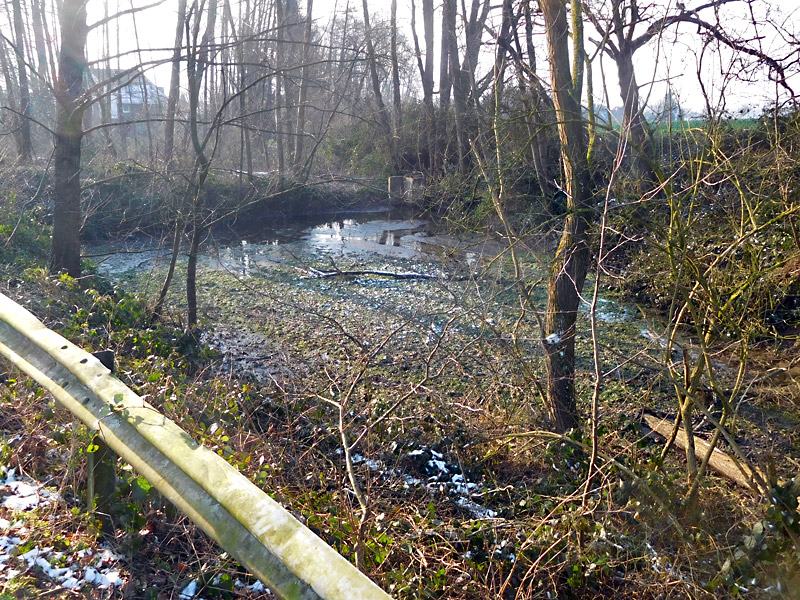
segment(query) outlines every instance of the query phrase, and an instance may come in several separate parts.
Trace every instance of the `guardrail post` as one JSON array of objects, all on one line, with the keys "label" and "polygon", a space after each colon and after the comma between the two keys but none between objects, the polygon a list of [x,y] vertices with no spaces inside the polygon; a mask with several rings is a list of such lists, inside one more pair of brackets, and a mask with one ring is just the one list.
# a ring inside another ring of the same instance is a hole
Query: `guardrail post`
[{"label": "guardrail post", "polygon": [[88,464],[87,475],[87,506],[95,515],[100,522],[102,532],[106,534],[113,534],[115,528],[111,516],[112,503],[116,487],[116,456],[109,448],[101,436],[95,435],[87,451]]},{"label": "guardrail post", "polygon": [[[105,534],[112,535],[115,529],[111,514],[113,497],[116,489],[116,455],[109,448],[100,435],[95,435],[87,449],[87,508],[100,521],[101,531]],[[115,360],[114,351],[104,350],[92,353],[111,373],[115,373]]]}]

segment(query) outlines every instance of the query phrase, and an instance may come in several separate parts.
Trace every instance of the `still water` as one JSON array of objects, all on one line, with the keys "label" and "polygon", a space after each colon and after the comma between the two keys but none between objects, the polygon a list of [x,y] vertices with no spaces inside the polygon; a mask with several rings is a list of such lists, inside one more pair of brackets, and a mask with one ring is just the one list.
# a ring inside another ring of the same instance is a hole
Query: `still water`
[{"label": "still water", "polygon": [[[201,263],[207,268],[220,268],[237,272],[248,278],[256,268],[267,269],[272,265],[294,262],[303,263],[313,262],[320,267],[363,262],[373,263],[383,257],[395,263],[427,263],[434,261],[438,264],[455,269],[476,264],[495,257],[503,251],[502,243],[484,235],[455,236],[438,232],[430,222],[421,219],[397,217],[387,211],[349,214],[344,216],[326,215],[285,220],[272,226],[259,227],[257,231],[242,229],[236,234],[210,235],[201,248]],[[121,243],[90,248],[88,252],[97,263],[100,274],[115,277],[131,272],[141,272],[161,268],[169,258],[169,240],[158,241],[149,239],[132,239]],[[183,252],[180,260],[186,260]]]}]

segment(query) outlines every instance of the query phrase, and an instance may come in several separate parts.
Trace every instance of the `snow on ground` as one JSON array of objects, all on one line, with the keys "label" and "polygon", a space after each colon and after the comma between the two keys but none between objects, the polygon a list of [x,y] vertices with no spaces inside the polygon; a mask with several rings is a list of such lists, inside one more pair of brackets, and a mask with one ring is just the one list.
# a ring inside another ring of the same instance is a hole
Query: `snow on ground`
[{"label": "snow on ground", "polygon": [[[407,453],[408,457],[417,458],[422,464],[423,470],[428,476],[424,482],[420,479],[396,469],[389,468],[380,461],[354,454],[352,460],[354,464],[364,464],[374,471],[380,472],[386,478],[398,478],[402,481],[405,488],[416,486],[423,486],[432,492],[438,492],[452,497],[458,505],[466,509],[475,519],[492,519],[497,517],[497,512],[480,504],[471,499],[472,495],[476,493],[479,487],[478,483],[468,481],[458,465],[448,464],[441,453],[429,448],[420,448]],[[341,454],[341,449],[336,451]]]},{"label": "snow on ground", "polygon": [[[197,580],[190,580],[178,596],[179,600],[204,600],[203,598],[197,597],[199,586]],[[272,592],[265,587],[264,584],[258,581],[249,585],[244,584],[241,580],[236,579],[234,585],[236,589],[243,588],[256,593],[265,593],[271,596]],[[219,576],[212,583],[215,585],[219,583]]]},{"label": "snow on ground", "polygon": [[[33,545],[30,540],[35,532],[29,523],[32,511],[60,501],[59,495],[26,477],[21,477],[12,469],[0,465],[0,511],[5,516],[0,516],[0,586],[22,574],[31,574],[51,580],[54,585],[66,589],[86,592],[91,588],[104,590],[124,585],[126,580],[120,572],[122,557],[103,547],[94,549],[86,548],[70,551],[58,551],[52,546]],[[181,600],[204,600],[199,596],[200,586],[196,580],[189,580],[178,595]],[[246,589],[252,592],[271,594],[260,581],[248,585],[237,579],[234,586],[238,589]]]},{"label": "snow on ground", "polygon": [[6,518],[0,518],[0,581],[9,581],[24,572],[41,573],[62,588],[80,590],[88,586],[104,589],[121,585],[125,582],[117,566],[122,558],[105,548],[90,549],[86,548],[73,551],[57,551],[51,546],[30,545],[29,540],[34,533],[26,522],[26,513],[58,501],[58,494],[25,477],[18,477],[16,470],[0,466],[0,507],[6,509]]}]

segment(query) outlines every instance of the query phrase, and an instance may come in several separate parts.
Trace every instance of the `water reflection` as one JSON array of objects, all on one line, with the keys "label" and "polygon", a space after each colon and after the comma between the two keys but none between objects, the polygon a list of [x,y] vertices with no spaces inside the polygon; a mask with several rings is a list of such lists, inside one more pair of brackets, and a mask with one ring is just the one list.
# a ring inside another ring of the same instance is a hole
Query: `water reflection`
[{"label": "water reflection", "polygon": [[427,223],[420,220],[393,220],[375,219],[368,221],[353,219],[345,219],[326,223],[312,227],[304,231],[301,240],[308,246],[318,252],[348,257],[354,257],[368,253],[392,256],[400,258],[420,258],[425,253],[421,252],[420,241],[427,236]]},{"label": "water reflection", "polygon": [[[340,260],[365,261],[381,256],[404,260],[445,261],[453,266],[452,260],[471,269],[484,258],[496,256],[502,248],[486,236],[475,235],[470,240],[434,233],[429,223],[420,219],[393,219],[387,214],[369,213],[363,216],[310,221],[306,220],[284,221],[271,227],[251,228],[220,246],[219,240],[205,244],[201,249],[201,263],[208,267],[226,269],[246,278],[254,275],[254,270],[279,263],[295,262]],[[107,275],[118,275],[128,272],[141,272],[163,267],[169,258],[169,249],[157,241],[139,240],[136,254],[132,256],[117,246],[100,260],[99,271]],[[186,259],[185,251],[180,258],[181,263]]]}]

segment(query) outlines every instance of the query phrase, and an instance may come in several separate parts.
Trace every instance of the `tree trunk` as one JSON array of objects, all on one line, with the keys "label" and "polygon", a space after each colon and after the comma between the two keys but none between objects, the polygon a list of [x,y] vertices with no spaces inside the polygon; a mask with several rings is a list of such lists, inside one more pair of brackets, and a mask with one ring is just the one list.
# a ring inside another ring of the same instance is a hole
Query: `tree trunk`
[{"label": "tree trunk", "polygon": [[[548,121],[546,115],[552,113],[553,106],[551,100],[536,75],[537,68],[536,53],[533,37],[533,17],[529,4],[525,2],[525,40],[530,72],[530,100],[523,92],[523,100],[529,115],[526,121],[530,139],[531,153],[538,184],[543,195],[553,197],[557,191],[552,178],[552,165],[549,159],[548,130],[554,123]],[[520,72],[520,81],[525,82],[525,77]],[[519,53],[522,54],[521,45],[518,41]]]},{"label": "tree trunk", "polygon": [[[54,41],[56,37],[55,34],[51,34],[48,22],[46,18],[43,18],[42,22],[45,41],[48,49],[47,56],[49,63],[49,74],[48,81],[54,82],[58,79],[57,60],[58,51]],[[41,5],[42,11],[42,15],[46,15],[48,12],[45,0],[42,0]]]},{"label": "tree trunk", "polygon": [[167,272],[156,302],[153,309],[153,315],[157,317],[161,315],[164,304],[173,279],[185,226],[179,215],[175,221],[174,227],[172,248]]},{"label": "tree trunk", "polygon": [[[239,171],[238,176],[240,193],[243,193],[243,177],[246,172],[248,180],[252,182],[252,157],[250,131],[247,121],[247,101],[250,89],[246,93],[247,80],[247,65],[245,55],[245,41],[252,32],[252,27],[247,24],[246,18],[242,18],[242,4],[239,4],[239,13],[238,17],[239,27],[237,32],[237,24],[233,17],[230,0],[225,0],[223,5],[226,22],[230,28],[231,46],[235,46],[236,58],[235,57],[238,103],[238,118],[240,123],[239,148]],[[249,15],[249,6],[245,6],[245,14]]]},{"label": "tree trunk", "polygon": [[281,76],[282,106],[281,122],[279,126],[283,140],[284,155],[282,159],[287,169],[292,169],[294,162],[294,152],[295,148],[294,137],[297,127],[296,120],[299,97],[299,88],[295,71],[302,59],[298,59],[297,49],[301,47],[302,37],[300,26],[300,18],[297,0],[275,0],[276,14],[278,19],[277,46],[276,50],[278,67]]},{"label": "tree trunk", "polygon": [[86,67],[85,48],[88,30],[86,24],[86,0],[64,0],[61,13],[61,48],[59,56],[59,75],[56,87],[56,126],[54,156],[54,205],[52,249],[50,271],[54,274],[64,270],[73,277],[81,276],[80,253],[81,193],[80,172],[81,166],[82,122],[85,106],[82,100],[83,76]]},{"label": "tree trunk", "polygon": [[434,63],[434,9],[432,0],[422,0],[423,14],[423,23],[425,39],[425,73],[423,78],[424,104],[427,120],[427,151],[428,155],[427,164],[428,168],[432,170],[436,151],[436,131],[435,112],[433,98],[434,83],[433,79]]},{"label": "tree trunk", "polygon": [[206,155],[206,145],[210,137],[206,136],[201,140],[199,132],[199,119],[198,119],[200,92],[209,63],[210,46],[213,41],[217,11],[217,0],[211,0],[207,10],[206,28],[201,40],[197,43],[201,15],[194,11],[193,45],[197,48],[197,54],[187,57],[187,74],[190,107],[189,126],[192,144],[195,154],[195,164],[189,185],[193,192],[192,196],[193,200],[191,213],[192,231],[187,267],[186,291],[187,305],[187,325],[190,329],[197,324],[198,318],[196,286],[196,272],[200,241],[205,231],[202,215],[203,205],[203,188],[212,163]]},{"label": "tree trunk", "polygon": [[444,172],[447,163],[448,143],[448,125],[453,75],[451,71],[449,45],[450,32],[455,29],[456,15],[456,0],[443,0],[442,7],[439,76],[439,92],[440,96],[439,109],[440,115],[437,121],[438,127],[437,132],[438,150],[436,154],[436,160],[437,170]]},{"label": "tree trunk", "polygon": [[23,145],[21,138],[21,129],[18,124],[20,119],[18,113],[16,97],[15,84],[12,73],[12,68],[9,63],[9,58],[6,53],[6,47],[4,43],[0,43],[0,68],[2,72],[5,85],[5,104],[12,112],[11,118],[12,130],[12,134],[16,148],[19,150]]},{"label": "tree trunk", "polygon": [[393,134],[395,142],[395,147],[399,144],[402,126],[401,93],[400,75],[397,52],[397,0],[391,0],[390,35],[390,53],[392,80],[392,100],[393,98],[392,124]]},{"label": "tree trunk", "polygon": [[396,151],[396,146],[392,131],[387,109],[383,99],[380,80],[378,74],[376,53],[372,36],[367,0],[362,0],[365,34],[365,41],[367,53],[367,61],[373,95],[377,108],[378,123],[382,134],[386,140],[392,165],[392,171],[396,173],[400,170],[399,162]]},{"label": "tree trunk", "polygon": [[[187,325],[190,329],[198,323],[198,309],[196,289],[197,271],[197,263],[199,252],[199,247],[204,228],[203,228],[199,214],[195,214],[193,218],[193,224],[187,266],[186,292],[187,304]],[[202,191],[198,190],[198,194]]]},{"label": "tree trunk", "polygon": [[31,2],[32,14],[32,23],[37,59],[37,70],[40,76],[44,81],[48,81],[47,58],[47,48],[45,42],[45,37],[43,28],[42,15],[40,4],[40,0],[34,0]]},{"label": "tree trunk", "polygon": [[[580,100],[575,93],[575,85],[570,68],[569,33],[565,0],[542,0],[541,5],[544,15],[554,101],[559,133],[564,175],[564,187],[567,198],[567,214],[561,239],[551,269],[547,293],[547,304],[545,326],[545,343],[547,374],[547,402],[554,430],[561,433],[580,426],[576,407],[574,383],[575,367],[575,340],[577,311],[590,260],[588,233],[592,197]],[[573,2],[572,10],[579,10],[578,2]]]},{"label": "tree trunk", "polygon": [[275,95],[274,118],[276,148],[278,168],[278,185],[281,190],[284,186],[284,178],[286,171],[284,132],[283,105],[286,92],[284,84],[285,78],[284,71],[288,64],[285,49],[285,41],[286,35],[285,28],[286,16],[282,0],[276,0],[275,5],[276,39],[275,59],[277,67],[275,78]]},{"label": "tree trunk", "polygon": [[297,110],[297,119],[295,135],[295,142],[293,174],[296,179],[302,179],[304,175],[305,159],[304,161],[305,122],[306,118],[305,113],[308,93],[310,68],[309,63],[313,31],[312,13],[313,9],[313,0],[307,0],[305,29],[302,53],[301,77]]},{"label": "tree trunk", "polygon": [[419,147],[420,143],[418,137],[418,155],[417,160],[419,165],[424,165],[429,170],[434,170],[434,166],[436,150],[436,132],[435,113],[433,100],[434,84],[433,74],[434,66],[434,42],[433,23],[434,9],[432,0],[422,0],[423,22],[425,50],[425,61],[422,60],[422,52],[416,30],[416,8],[414,0],[412,1],[411,27],[423,91],[423,103],[425,119],[424,127],[425,147],[424,153]]},{"label": "tree trunk", "polygon": [[165,148],[164,159],[167,164],[172,161],[174,149],[174,142],[175,120],[179,95],[180,71],[181,54],[186,14],[186,10],[187,0],[179,0],[171,67],[171,75],[165,121]]},{"label": "tree trunk", "polygon": [[282,86],[283,78],[281,74],[277,74],[275,78],[275,96],[274,119],[276,147],[278,174],[278,185],[281,190],[284,186],[284,179],[286,166],[285,163],[285,153],[284,136],[282,132],[283,123],[282,114]]},{"label": "tree trunk", "polygon": [[449,27],[446,34],[443,30],[443,43],[446,43],[446,47],[449,63],[450,82],[452,87],[453,107],[453,114],[456,132],[456,140],[457,162],[459,171],[463,176],[467,172],[467,156],[468,150],[464,120],[466,109],[466,94],[464,74],[459,60],[458,41],[456,30],[456,13],[453,8],[452,19],[448,14],[447,23]]},{"label": "tree trunk", "polygon": [[19,98],[20,102],[19,109],[20,118],[19,125],[20,129],[18,153],[18,159],[20,163],[30,163],[33,155],[31,136],[30,92],[27,66],[25,56],[25,39],[24,26],[20,4],[20,0],[12,0],[13,18],[19,89]]},{"label": "tree trunk", "polygon": [[651,163],[653,156],[652,146],[646,124],[640,108],[640,98],[634,70],[632,49],[623,48],[615,56],[621,95],[623,100],[623,132],[629,132],[632,148],[631,162],[635,176],[639,178],[640,191],[644,192],[652,187],[656,179]]},{"label": "tree trunk", "polygon": [[475,75],[487,19],[491,6],[489,0],[472,0],[469,16],[466,12],[466,4],[462,2],[462,19],[465,28],[464,35],[465,46],[463,59],[459,63],[458,54],[458,44],[451,44],[451,52],[456,53],[451,56],[454,77],[453,90],[457,133],[459,148],[459,162],[461,172],[465,174],[469,172],[472,162],[471,140],[478,138],[474,131],[477,120],[477,103],[481,92],[476,88]]},{"label": "tree trunk", "polygon": [[[542,196],[553,197],[557,191],[553,180],[553,167],[549,158],[549,129],[556,124],[549,118],[553,111],[553,103],[537,75],[537,62],[533,34],[533,16],[529,3],[524,3],[523,7],[525,43],[524,47],[517,27],[512,28],[511,33],[516,49],[514,56],[522,103],[525,108],[524,120],[528,134],[532,161]],[[523,59],[527,55],[527,62]]]},{"label": "tree trunk", "polygon": [[[112,95],[107,93],[107,88],[111,86],[106,86],[106,90],[101,90],[102,94],[98,101],[101,117],[101,123],[106,126],[102,129],[106,147],[111,157],[116,161],[117,157],[117,153],[112,134],[111,121],[111,107]],[[109,22],[103,24],[103,36],[105,56],[109,58],[111,54],[110,31]],[[103,62],[105,68],[107,77],[111,77],[111,66],[110,59],[108,58]],[[108,4],[104,4],[104,19],[109,19]]]}]

